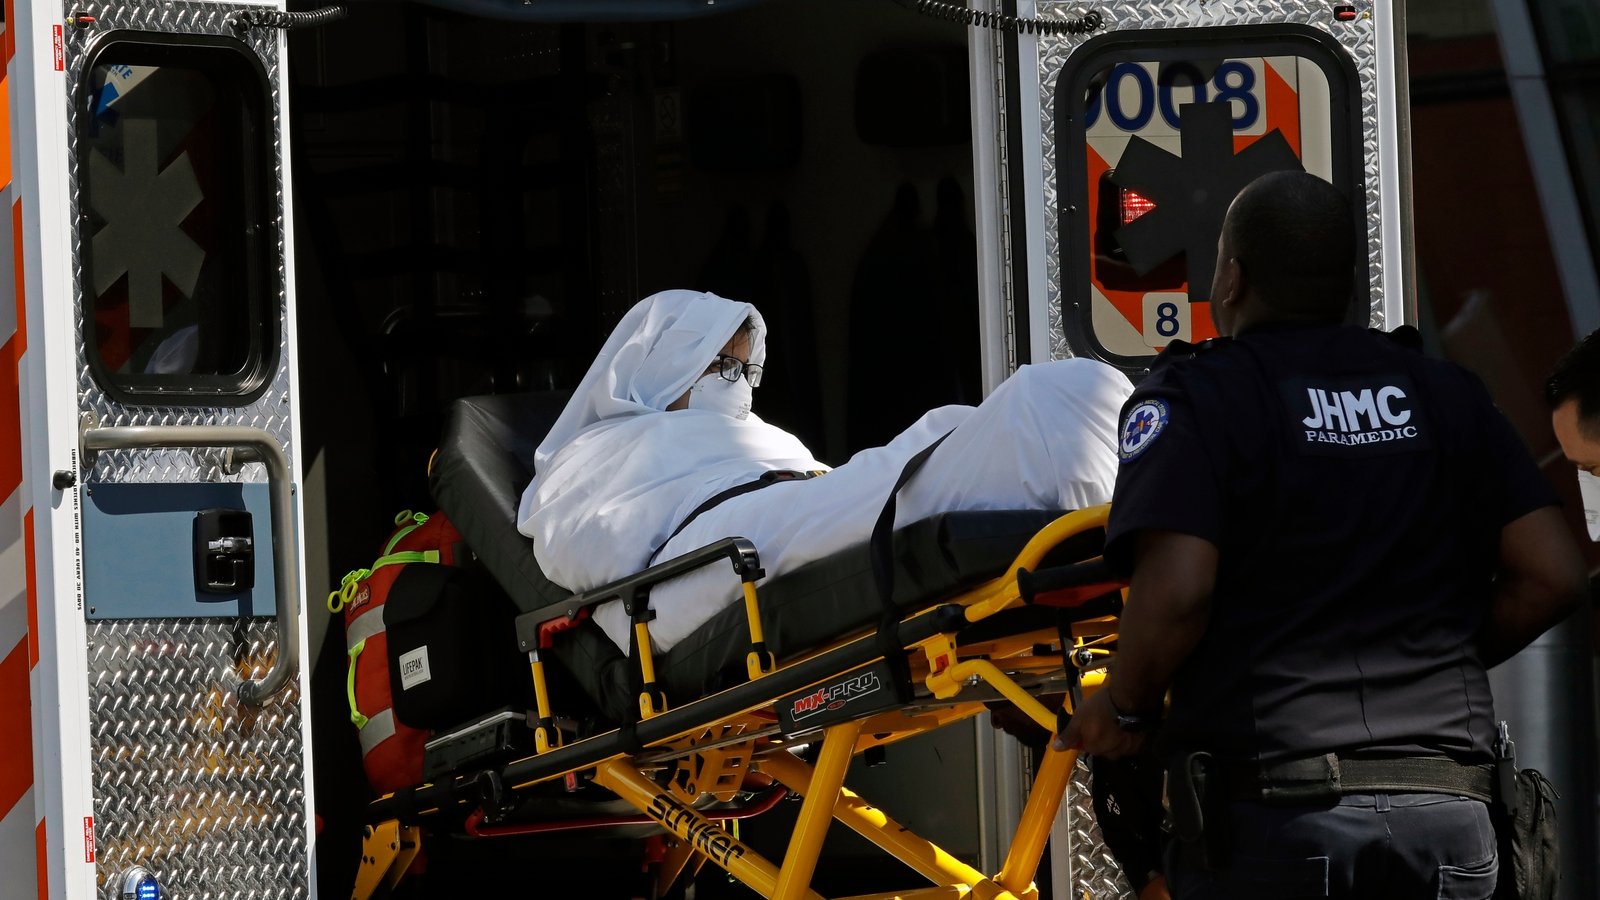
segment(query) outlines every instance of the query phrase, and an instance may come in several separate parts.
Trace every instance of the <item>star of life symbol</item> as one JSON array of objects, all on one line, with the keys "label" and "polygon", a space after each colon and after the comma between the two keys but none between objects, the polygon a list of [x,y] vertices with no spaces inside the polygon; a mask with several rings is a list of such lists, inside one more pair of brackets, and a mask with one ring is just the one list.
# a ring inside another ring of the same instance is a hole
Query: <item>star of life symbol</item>
[{"label": "star of life symbol", "polygon": [[92,207],[106,222],[92,237],[93,282],[96,295],[105,293],[125,272],[128,277],[128,310],[130,327],[159,328],[163,323],[163,276],[187,296],[193,296],[206,253],[182,230],[182,224],[204,196],[186,150],[161,169],[155,121],[130,118],[123,120],[124,158],[122,170],[98,149],[89,157],[89,196]]},{"label": "star of life symbol", "polygon": [[1164,429],[1169,417],[1169,411],[1165,401],[1153,398],[1143,401],[1129,411],[1121,430],[1119,445],[1119,456],[1124,461],[1135,459],[1150,446]]}]

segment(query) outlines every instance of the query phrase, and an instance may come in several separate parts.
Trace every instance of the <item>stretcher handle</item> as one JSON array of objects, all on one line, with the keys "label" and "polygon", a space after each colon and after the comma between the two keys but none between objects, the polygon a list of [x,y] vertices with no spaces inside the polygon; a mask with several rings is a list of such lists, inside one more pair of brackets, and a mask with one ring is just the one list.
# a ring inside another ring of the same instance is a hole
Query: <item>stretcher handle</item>
[{"label": "stretcher handle", "polygon": [[[565,604],[564,615],[574,619],[585,607],[620,598],[630,618],[642,611],[648,602],[649,587],[722,560],[730,561],[741,582],[755,581],[765,576],[754,544],[744,537],[728,537],[657,564],[617,581],[571,596]],[[539,648],[539,626],[553,617],[549,610],[536,610],[516,617],[516,630],[521,652],[533,652]]]},{"label": "stretcher handle", "polygon": [[1026,604],[1033,604],[1037,595],[1073,588],[1102,584],[1112,585],[1119,582],[1119,578],[1102,558],[1097,557],[1080,563],[1041,569],[1034,571],[1019,567],[1016,573],[1018,594]]},{"label": "stretcher handle", "polygon": [[236,688],[240,703],[259,706],[284,687],[297,669],[300,596],[298,550],[293,527],[293,489],[288,460],[278,440],[263,429],[246,426],[134,426],[94,427],[87,420],[80,432],[80,458],[84,466],[91,466],[97,451],[126,450],[219,448],[231,451],[230,463],[261,462],[267,470],[270,501],[273,572],[275,581],[277,652],[273,665],[261,680],[245,680]]}]

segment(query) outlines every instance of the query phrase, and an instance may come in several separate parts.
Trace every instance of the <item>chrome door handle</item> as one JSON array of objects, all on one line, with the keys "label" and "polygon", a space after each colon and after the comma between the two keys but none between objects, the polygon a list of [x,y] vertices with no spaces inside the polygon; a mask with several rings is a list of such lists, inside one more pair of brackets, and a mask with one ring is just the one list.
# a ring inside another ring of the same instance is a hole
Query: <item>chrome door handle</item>
[{"label": "chrome door handle", "polygon": [[135,426],[91,427],[88,422],[80,432],[80,456],[85,466],[91,466],[96,452],[115,450],[222,448],[231,450],[233,462],[262,462],[267,470],[270,503],[278,653],[272,666],[261,680],[245,680],[238,686],[237,695],[242,703],[259,706],[285,685],[297,668],[300,597],[298,582],[298,552],[292,526],[292,486],[287,458],[278,440],[263,429],[246,426]]}]

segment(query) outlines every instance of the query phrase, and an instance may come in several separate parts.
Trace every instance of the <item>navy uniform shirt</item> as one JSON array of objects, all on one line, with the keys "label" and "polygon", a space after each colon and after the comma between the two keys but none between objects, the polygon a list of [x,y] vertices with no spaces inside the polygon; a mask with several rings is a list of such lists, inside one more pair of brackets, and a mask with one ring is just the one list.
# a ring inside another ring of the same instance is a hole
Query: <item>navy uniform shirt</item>
[{"label": "navy uniform shirt", "polygon": [[1165,352],[1124,407],[1119,446],[1121,462],[1108,529],[1107,560],[1129,572],[1138,531],[1150,528],[1203,537],[1220,551],[1211,617],[1204,637],[1173,678],[1171,711],[1160,742],[1165,753],[1199,750],[1241,760],[1267,761],[1328,753],[1446,755],[1465,762],[1489,759],[1494,719],[1488,680],[1474,641],[1489,608],[1501,526],[1558,500],[1478,379],[1456,365],[1428,358],[1390,336],[1351,327],[1265,327],[1232,339]]}]

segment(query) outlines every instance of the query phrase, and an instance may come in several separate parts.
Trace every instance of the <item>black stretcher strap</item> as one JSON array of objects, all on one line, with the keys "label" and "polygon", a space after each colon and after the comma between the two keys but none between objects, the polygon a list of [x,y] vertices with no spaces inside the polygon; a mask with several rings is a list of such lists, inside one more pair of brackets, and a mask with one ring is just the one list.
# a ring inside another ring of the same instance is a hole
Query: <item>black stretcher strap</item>
[{"label": "black stretcher strap", "polygon": [[764,488],[780,482],[809,479],[823,473],[812,471],[784,470],[771,470],[754,480],[731,487],[715,494],[695,508],[655,549],[649,558],[647,565],[653,564],[666,545],[702,514],[732,498]]},{"label": "black stretcher strap", "polygon": [[[808,479],[822,473],[810,471],[784,470],[770,470],[754,480],[718,492],[697,506],[653,551],[647,561],[647,567],[654,565],[664,547],[702,514],[730,499],[785,481]],[[632,623],[654,621],[655,613],[649,606],[647,592],[640,603],[630,611]],[[655,683],[644,684],[641,677],[634,677],[635,693],[649,692],[658,704],[664,705],[665,697]],[[629,660],[638,661],[640,654],[636,629],[629,628]],[[630,752],[639,748],[630,745]],[[764,648],[758,648],[756,652],[765,652]]]},{"label": "black stretcher strap", "polygon": [[878,643],[892,673],[897,698],[901,704],[909,703],[913,694],[909,663],[897,629],[901,616],[894,599],[894,574],[893,531],[897,508],[897,494],[949,435],[948,431],[908,460],[892,488],[872,531],[869,543],[873,573],[883,611],[878,632]]}]

